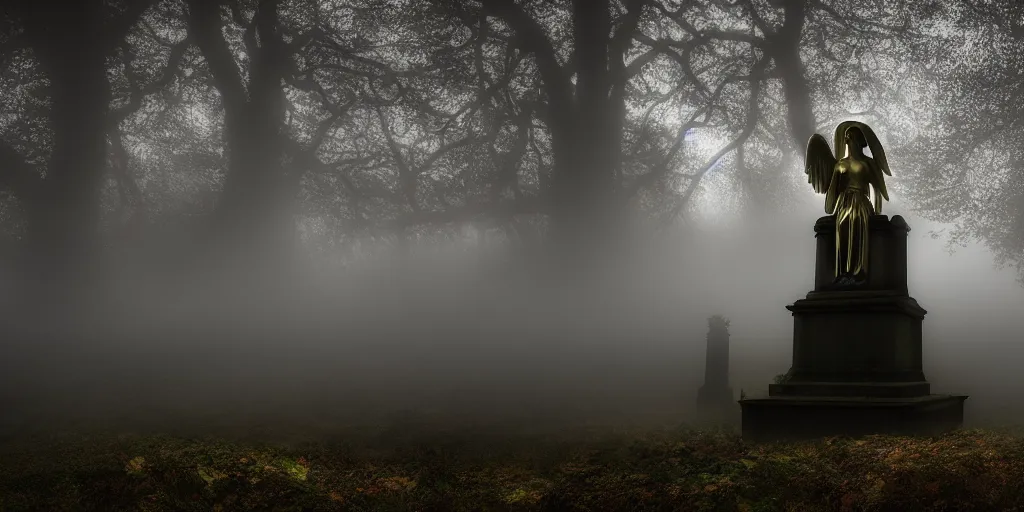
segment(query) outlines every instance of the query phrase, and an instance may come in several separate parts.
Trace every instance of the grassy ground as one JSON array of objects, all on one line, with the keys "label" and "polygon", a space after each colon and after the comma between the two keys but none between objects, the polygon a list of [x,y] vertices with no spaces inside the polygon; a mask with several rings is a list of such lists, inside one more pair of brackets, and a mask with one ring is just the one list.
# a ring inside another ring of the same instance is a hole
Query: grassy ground
[{"label": "grassy ground", "polygon": [[799,444],[749,445],[728,430],[569,428],[553,431],[465,427],[450,429],[405,423],[383,429],[337,428],[300,436],[257,436],[221,435],[213,437],[143,433],[128,434],[76,429],[75,433],[22,435],[0,440],[0,511],[122,511],[392,510],[451,511],[502,510],[687,510],[792,511],[1019,510],[1024,506],[1024,435],[1011,430],[966,430],[935,438],[872,437],[859,440],[835,439]]}]

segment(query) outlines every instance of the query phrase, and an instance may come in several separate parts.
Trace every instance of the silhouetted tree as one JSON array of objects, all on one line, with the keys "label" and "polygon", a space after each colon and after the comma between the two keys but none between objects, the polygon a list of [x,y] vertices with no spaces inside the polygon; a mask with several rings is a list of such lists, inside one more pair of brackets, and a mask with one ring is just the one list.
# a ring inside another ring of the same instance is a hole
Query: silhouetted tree
[{"label": "silhouetted tree", "polygon": [[[5,156],[13,165],[6,167],[17,174],[9,180],[26,200],[29,223],[28,230],[34,274],[38,280],[65,285],[90,265],[97,249],[96,231],[100,212],[98,194],[107,156],[107,128],[111,95],[108,77],[108,59],[151,3],[143,1],[123,2],[106,2],[99,0],[85,0],[69,4],[58,4],[51,2],[15,2],[8,11],[22,30],[9,44],[20,44],[28,48],[47,78],[49,126],[53,137],[43,179],[25,162],[8,152]],[[55,293],[54,288],[45,288],[44,296]]]},{"label": "silhouetted tree", "polygon": [[[460,236],[462,228],[499,229],[511,240],[533,240],[545,230],[575,263],[600,253],[616,236],[616,224],[641,219],[668,226],[695,209],[698,198],[711,191],[734,202],[783,203],[805,181],[799,169],[806,137],[852,115],[874,124],[901,164],[919,161],[915,147],[935,147],[944,157],[939,180],[920,169],[893,184],[937,219],[960,221],[959,235],[984,237],[1005,256],[1016,254],[1012,163],[998,147],[1013,147],[1013,111],[999,98],[1012,96],[1013,58],[955,66],[949,47],[969,44],[975,28],[1012,56],[1017,44],[1010,2],[963,7],[941,2],[868,2],[748,0],[552,2],[503,0],[408,2],[354,0],[343,2],[224,0],[213,2],[166,0],[153,3],[86,2],[50,17],[43,4],[20,2],[0,20],[5,105],[15,114],[0,129],[0,180],[28,213],[27,226],[37,254],[71,254],[97,242],[94,226],[122,225],[155,236],[170,219],[207,217],[211,241],[266,259],[294,244],[296,215],[304,237],[322,243],[395,237],[410,247],[418,240]],[[984,142],[974,154],[999,160],[998,185],[954,211],[951,191],[970,174],[963,135]],[[933,89],[947,120],[966,130],[953,137],[906,105],[920,88]],[[955,28],[935,39],[929,22],[954,20]],[[703,154],[690,138],[722,141]],[[983,105],[990,117],[969,115],[970,104]],[[16,214],[4,222],[16,232]]]},{"label": "silhouetted tree", "polygon": [[979,239],[993,252],[998,263],[1013,266],[1024,282],[1024,163],[1017,148],[1024,144],[1024,128],[1021,124],[1024,89],[1024,5],[1008,0],[999,0],[983,3],[944,2],[919,14],[922,22],[930,25],[931,45],[920,45],[912,57],[920,64],[908,80],[920,89],[917,97],[926,101],[913,126],[916,137],[897,154],[912,174],[905,190],[915,206],[926,217],[955,225],[948,240],[955,245]]},{"label": "silhouetted tree", "polygon": [[[224,115],[224,140],[229,163],[215,218],[215,236],[227,245],[242,244],[237,248],[264,256],[270,252],[289,245],[291,216],[287,210],[288,196],[294,195],[295,185],[287,181],[283,167],[285,106],[284,77],[289,72],[292,49],[282,38],[279,1],[241,2],[216,2],[189,0],[188,5],[188,32],[202,53],[220,97]],[[225,36],[225,6],[237,27],[243,31],[241,48],[232,48]],[[236,61],[236,54],[244,55],[242,73]],[[270,240],[262,243],[253,243],[256,239]]]}]

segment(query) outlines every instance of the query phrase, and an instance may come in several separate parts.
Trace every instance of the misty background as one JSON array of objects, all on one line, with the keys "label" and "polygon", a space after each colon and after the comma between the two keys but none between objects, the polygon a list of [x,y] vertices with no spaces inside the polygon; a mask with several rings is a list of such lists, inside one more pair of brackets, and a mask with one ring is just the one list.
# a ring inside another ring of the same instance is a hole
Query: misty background
[{"label": "misty background", "polygon": [[804,144],[815,131],[830,138],[840,120],[864,120],[879,134],[893,170],[883,214],[904,216],[910,225],[910,292],[928,312],[925,322],[925,372],[935,391],[968,394],[967,423],[1016,422],[1024,418],[1021,334],[1024,330],[1024,127],[1020,122],[1024,8],[1016,2],[777,0],[652,0],[546,1],[83,0],[62,8],[52,1],[17,1],[0,17],[0,250],[4,280],[0,373],[3,428],[22,428],[87,420],[127,424],[372,422],[399,414],[424,414],[455,421],[690,421],[703,372],[707,317],[718,313],[731,319],[731,385],[755,394],[790,367],[793,324],[786,307],[813,288],[814,221],[824,213],[802,170]]}]

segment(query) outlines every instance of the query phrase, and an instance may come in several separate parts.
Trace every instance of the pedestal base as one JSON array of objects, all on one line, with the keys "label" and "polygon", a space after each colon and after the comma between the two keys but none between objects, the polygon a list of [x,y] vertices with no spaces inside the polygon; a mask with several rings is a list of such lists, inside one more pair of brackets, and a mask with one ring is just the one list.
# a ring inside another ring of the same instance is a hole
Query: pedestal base
[{"label": "pedestal base", "polygon": [[928,395],[917,397],[881,398],[873,397],[849,397],[773,396],[758,398],[749,398],[739,401],[742,411],[742,434],[744,439],[755,442],[808,439],[830,436],[858,436],[874,434],[915,435],[934,435],[960,428],[963,421],[963,403],[967,396],[953,395]]},{"label": "pedestal base", "polygon": [[930,395],[930,384],[925,381],[894,382],[791,382],[769,385],[769,397],[861,397],[884,398],[916,398]]},{"label": "pedestal base", "polygon": [[910,228],[900,216],[873,215],[869,222],[869,270],[866,281],[853,287],[835,286],[836,228],[834,216],[821,217],[815,225],[816,249],[815,288],[806,297],[787,307],[794,316],[793,365],[781,381],[769,386],[769,397],[740,399],[743,438],[753,441],[804,439],[838,435],[855,436],[875,434],[926,435],[942,433],[962,426],[965,396],[932,394],[923,372],[922,322],[927,312],[909,295],[907,284],[907,234]]}]

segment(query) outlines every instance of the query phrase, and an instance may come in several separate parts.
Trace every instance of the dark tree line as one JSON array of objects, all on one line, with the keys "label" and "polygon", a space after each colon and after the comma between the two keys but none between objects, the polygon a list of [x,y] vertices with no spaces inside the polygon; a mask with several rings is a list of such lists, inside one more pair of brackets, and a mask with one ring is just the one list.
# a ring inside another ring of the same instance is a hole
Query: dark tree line
[{"label": "dark tree line", "polygon": [[[732,0],[462,1],[164,0],[140,1],[86,0],[58,10],[47,2],[18,2],[5,11],[0,27],[3,118],[0,128],[0,180],[7,195],[1,211],[8,239],[40,275],[60,284],[87,272],[108,249],[164,238],[176,224],[204,263],[245,259],[268,268],[286,261],[300,244],[335,247],[359,240],[394,240],[407,245],[425,237],[452,236],[467,223],[526,248],[544,240],[577,263],[615,244],[622,229],[648,222],[667,227],[696,207],[694,199],[710,192],[738,195],[751,216],[782,208],[800,185],[799,157],[807,137],[854,115],[878,127],[906,168],[900,189],[926,214],[958,224],[957,237],[981,237],[1004,262],[1024,262],[1020,179],[1014,179],[1017,120],[1014,104],[1020,35],[1013,1],[991,2],[965,7],[955,2],[842,2],[834,0]],[[730,190],[710,191],[706,177],[721,172]],[[952,50],[968,44],[994,51],[972,55]],[[971,170],[994,169],[980,186]],[[711,152],[699,152],[700,140],[712,140]]]}]

